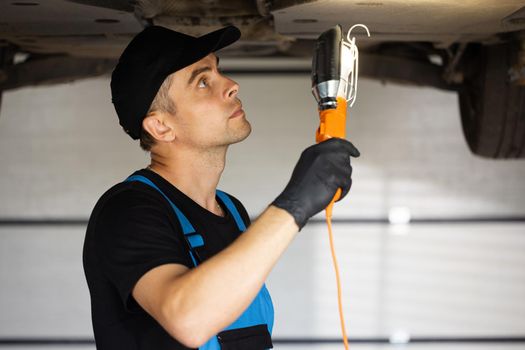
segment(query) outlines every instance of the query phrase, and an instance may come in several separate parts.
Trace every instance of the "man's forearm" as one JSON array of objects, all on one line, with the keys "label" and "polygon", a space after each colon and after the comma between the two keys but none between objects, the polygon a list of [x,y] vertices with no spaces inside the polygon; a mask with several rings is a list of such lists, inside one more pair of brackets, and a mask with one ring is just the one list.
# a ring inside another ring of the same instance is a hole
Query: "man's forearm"
[{"label": "man's forearm", "polygon": [[200,330],[204,333],[200,339],[204,341],[236,320],[248,306],[259,291],[272,268],[298,232],[298,227],[292,216],[284,210],[271,205],[257,218],[247,230],[227,248],[203,263],[179,277],[174,284],[173,300],[169,307],[171,311],[185,317],[185,328],[196,330]]}]

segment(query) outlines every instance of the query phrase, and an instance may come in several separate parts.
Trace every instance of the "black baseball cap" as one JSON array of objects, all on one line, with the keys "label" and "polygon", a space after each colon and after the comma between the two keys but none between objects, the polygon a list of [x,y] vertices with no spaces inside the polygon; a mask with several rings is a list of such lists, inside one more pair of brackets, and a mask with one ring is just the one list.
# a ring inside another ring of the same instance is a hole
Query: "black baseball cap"
[{"label": "black baseball cap", "polygon": [[149,26],[135,36],[124,50],[112,74],[111,85],[112,101],[118,116],[120,125],[134,139],[139,139],[143,120],[165,78],[169,75],[200,60],[209,54],[229,45],[238,40],[241,34],[238,28],[231,25],[209,33],[197,38],[159,26]]}]

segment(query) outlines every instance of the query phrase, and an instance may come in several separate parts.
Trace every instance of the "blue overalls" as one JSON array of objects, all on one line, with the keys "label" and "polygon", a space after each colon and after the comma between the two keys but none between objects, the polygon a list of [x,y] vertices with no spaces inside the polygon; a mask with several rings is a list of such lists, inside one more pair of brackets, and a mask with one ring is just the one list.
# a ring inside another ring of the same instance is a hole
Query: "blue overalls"
[{"label": "blue overalls", "polygon": [[[246,349],[257,350],[272,348],[271,338],[271,334],[273,326],[274,314],[273,305],[268,291],[264,283],[261,289],[253,301],[238,319],[199,348],[199,350],[242,350]],[[124,181],[139,181],[152,187],[158,191],[169,203],[173,209],[181,225],[184,236],[188,244],[191,258],[195,267],[199,263],[195,248],[201,247],[205,244],[202,236],[196,232],[193,226],[186,217],[175,205],[152,181],[145,177],[140,175],[132,175]],[[240,231],[244,232],[246,227],[237,209],[227,194],[217,189],[216,194],[225,205],[233,217]]]}]

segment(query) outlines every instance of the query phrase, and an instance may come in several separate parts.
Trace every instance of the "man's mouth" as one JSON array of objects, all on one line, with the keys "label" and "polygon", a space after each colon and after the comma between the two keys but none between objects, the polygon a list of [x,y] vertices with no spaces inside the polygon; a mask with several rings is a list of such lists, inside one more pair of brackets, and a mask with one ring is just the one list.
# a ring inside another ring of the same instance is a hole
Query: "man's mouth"
[{"label": "man's mouth", "polygon": [[234,111],[230,117],[231,118],[239,117],[240,116],[244,115],[244,109],[243,111],[242,107],[237,108],[235,111]]}]

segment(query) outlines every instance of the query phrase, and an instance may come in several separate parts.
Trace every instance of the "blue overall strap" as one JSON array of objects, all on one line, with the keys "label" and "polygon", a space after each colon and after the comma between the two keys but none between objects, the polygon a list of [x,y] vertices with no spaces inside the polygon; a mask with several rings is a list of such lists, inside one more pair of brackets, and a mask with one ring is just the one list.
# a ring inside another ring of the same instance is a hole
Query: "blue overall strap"
[{"label": "blue overall strap", "polygon": [[125,180],[126,182],[133,181],[138,181],[144,183],[157,190],[169,203],[175,212],[178,219],[182,227],[183,233],[191,248],[190,251],[190,255],[195,266],[198,266],[193,249],[204,245],[203,239],[201,235],[196,233],[196,231],[184,214],[179,210],[176,206],[160,189],[160,188],[147,178],[141,175],[132,175]]},{"label": "blue overall strap", "polygon": [[225,193],[219,190],[216,190],[216,194],[223,202],[234,218],[238,227],[241,232],[243,232],[247,229],[237,209],[232,201],[229,196]]},{"label": "blue overall strap", "polygon": [[[257,325],[266,325],[269,333],[272,334],[274,319],[274,312],[272,299],[264,283],[262,287],[252,302],[244,312],[234,322],[224,329],[225,331],[249,327]],[[236,207],[230,197],[225,193],[219,190],[216,190],[216,194],[220,198],[234,218],[239,229],[244,232],[246,230],[246,226]],[[221,347],[217,336],[213,336],[208,342],[201,346],[198,350],[220,350]]]}]

